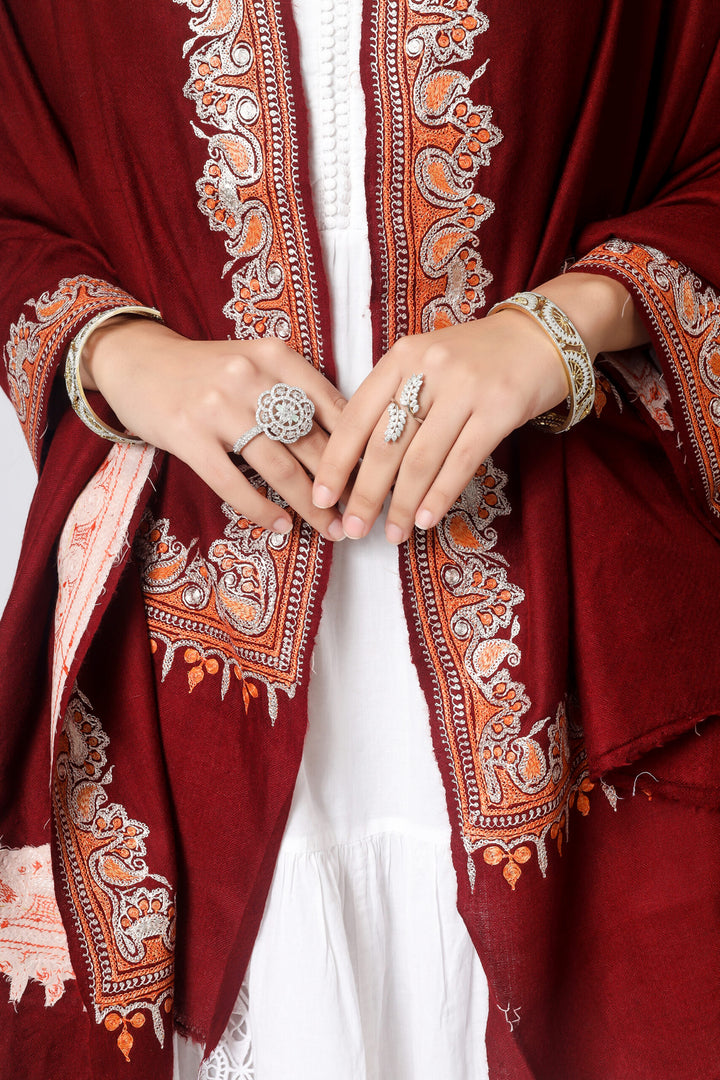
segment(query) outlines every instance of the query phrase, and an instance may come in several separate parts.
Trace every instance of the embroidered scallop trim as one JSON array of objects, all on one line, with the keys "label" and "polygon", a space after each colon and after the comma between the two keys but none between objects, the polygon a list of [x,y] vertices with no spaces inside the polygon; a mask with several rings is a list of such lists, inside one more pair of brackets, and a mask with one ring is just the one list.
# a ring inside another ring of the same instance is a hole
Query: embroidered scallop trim
[{"label": "embroidered scallop trim", "polygon": [[164,1043],[164,1017],[171,1011],[174,979],[175,903],[172,887],[165,877],[151,873],[145,858],[148,826],[131,817],[123,805],[110,801],[108,790],[113,778],[107,759],[109,740],[88,699],[76,688],[69,702],[61,734],[53,788],[53,808],[63,885],[86,962],[86,971],[96,1022],[112,1032],[118,1032],[117,1045],[128,1062],[135,1039],[130,1029],[141,1029],[145,1023],[144,1010],[149,1010],[160,1045]]},{"label": "embroidered scallop trim", "polygon": [[18,414],[35,466],[39,468],[42,437],[46,426],[46,410],[50,387],[64,346],[85,323],[96,314],[117,307],[139,304],[134,298],[119,288],[105,281],[84,276],[61,280],[55,292],[45,292],[37,299],[29,299],[25,305],[34,309],[35,318],[28,318],[23,312],[10,329],[10,336],[4,351],[11,400]]},{"label": "embroidered scallop trim", "polygon": [[503,866],[503,876],[513,890],[534,849],[543,876],[548,868],[547,842],[553,840],[560,849],[569,831],[569,810],[574,804],[583,815],[589,811],[588,793],[593,786],[588,777],[582,734],[570,725],[562,701],[552,716],[545,717],[524,732],[522,722],[532,705],[524,685],[513,679],[511,669],[520,665],[521,653],[516,641],[520,628],[516,609],[526,600],[523,590],[509,580],[507,562],[497,548],[496,519],[512,512],[505,491],[507,477],[489,458],[442,522],[429,533],[417,531],[404,559],[412,583],[415,626],[433,682],[433,710],[441,720],[441,738],[450,772],[458,824],[467,856],[468,879],[474,888],[477,870],[476,856],[480,851],[487,866]]},{"label": "embroidered scallop trim", "polygon": [[685,266],[656,249],[614,239],[597,248],[573,265],[572,270],[581,271],[593,267],[617,277],[627,285],[654,330],[656,340],[668,362],[670,385],[674,387],[681,412],[674,421],[683,420],[683,441],[687,443],[702,485],[706,506],[713,517],[720,520],[720,294]]}]

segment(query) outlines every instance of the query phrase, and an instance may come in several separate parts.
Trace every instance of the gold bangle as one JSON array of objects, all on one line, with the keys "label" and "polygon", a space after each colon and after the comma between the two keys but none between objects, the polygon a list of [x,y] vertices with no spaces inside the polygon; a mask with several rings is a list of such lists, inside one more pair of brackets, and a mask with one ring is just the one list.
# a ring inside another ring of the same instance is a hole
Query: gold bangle
[{"label": "gold bangle", "polygon": [[135,315],[148,317],[162,322],[162,316],[156,309],[140,306],[121,306],[103,312],[91,319],[73,339],[68,348],[65,366],[65,383],[72,408],[85,425],[96,434],[106,439],[123,444],[139,444],[145,441],[139,438],[119,432],[105,424],[97,415],[88,403],[81,381],[79,372],[83,349],[91,334],[106,321],[119,315]]},{"label": "gold bangle", "polygon": [[535,418],[532,423],[546,431],[557,433],[567,430],[587,416],[593,405],[595,394],[595,378],[593,366],[587,349],[580,335],[570,319],[553,301],[535,292],[520,292],[493,306],[487,315],[509,308],[519,309],[536,320],[552,340],[564,364],[569,384],[569,394],[565,402],[567,410],[566,416],[551,409]]}]

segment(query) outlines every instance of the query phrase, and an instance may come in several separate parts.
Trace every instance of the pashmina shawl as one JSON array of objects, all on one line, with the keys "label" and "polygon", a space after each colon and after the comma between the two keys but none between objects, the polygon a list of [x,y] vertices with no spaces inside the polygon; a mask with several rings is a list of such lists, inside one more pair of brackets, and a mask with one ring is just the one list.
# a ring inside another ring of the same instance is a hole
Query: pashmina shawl
[{"label": "pashmina shawl", "polygon": [[[447,797],[460,910],[487,972],[491,994],[488,1048],[492,1080],[711,1078],[720,1043],[717,893],[720,886],[720,554],[720,139],[720,9],[715,0],[516,0],[376,0],[365,8],[361,62],[367,103],[367,203],[373,266],[372,312],[376,359],[399,337],[481,317],[494,302],[569,269],[614,276],[628,288],[647,326],[653,349],[602,358],[594,415],[562,438],[522,428],[500,445],[437,528],[415,534],[399,553],[411,650],[429,706],[434,746]],[[0,295],[5,340],[1,380],[16,409],[40,476],[13,590],[0,629],[0,970],[7,975],[0,1027],[2,1073],[19,1066],[27,1080],[172,1076],[172,1026],[212,1048],[221,1036],[253,947],[303,750],[309,665],[331,551],[300,519],[288,537],[268,535],[215,498],[182,463],[148,447],[111,447],[86,430],[68,407],[60,373],[67,344],[94,314],[134,301],[159,308],[168,326],[191,338],[280,338],[333,378],[327,291],[308,181],[307,120],[289,0],[74,0],[2,0]]]}]

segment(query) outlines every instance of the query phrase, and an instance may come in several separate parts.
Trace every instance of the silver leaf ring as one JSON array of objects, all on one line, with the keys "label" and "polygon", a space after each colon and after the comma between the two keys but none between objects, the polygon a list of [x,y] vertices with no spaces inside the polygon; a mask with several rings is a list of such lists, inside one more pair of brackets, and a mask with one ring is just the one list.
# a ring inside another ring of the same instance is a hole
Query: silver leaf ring
[{"label": "silver leaf ring", "polygon": [[418,397],[424,380],[424,374],[412,374],[404,384],[397,400],[393,399],[388,406],[388,423],[384,435],[385,442],[394,442],[399,439],[404,429],[408,416],[412,417],[418,423],[422,423],[422,419],[416,416],[419,409]]}]

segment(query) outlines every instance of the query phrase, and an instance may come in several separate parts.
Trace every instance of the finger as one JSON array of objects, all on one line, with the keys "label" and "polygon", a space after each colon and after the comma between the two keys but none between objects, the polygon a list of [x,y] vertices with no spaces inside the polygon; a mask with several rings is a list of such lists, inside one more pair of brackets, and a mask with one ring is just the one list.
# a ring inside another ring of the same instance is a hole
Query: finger
[{"label": "finger", "polygon": [[432,528],[444,517],[473,478],[482,463],[507,433],[489,435],[486,429],[480,428],[475,424],[467,423],[449,451],[445,460],[425,495],[415,516],[415,525],[419,528],[425,530]]},{"label": "finger", "polygon": [[316,471],[313,498],[317,506],[331,506],[336,502],[347,485],[351,474],[363,454],[373,432],[397,388],[397,374],[388,366],[382,368],[379,364],[355,392],[345,407],[339,420],[331,435]]},{"label": "finger", "polygon": [[[262,528],[273,532],[286,533],[292,528],[292,518],[286,509],[279,507],[255,488],[227,455],[218,443],[208,443],[195,448],[198,452],[183,458],[220,498]],[[344,533],[339,516],[335,511],[320,511],[312,506],[310,480],[300,464],[282,446],[272,453],[268,463],[253,460],[248,462],[275,491],[314,528],[330,540],[343,539]]]},{"label": "finger", "polygon": [[[407,539],[412,530],[418,509],[439,473],[453,448],[461,437],[468,417],[456,407],[453,413],[444,410],[442,405],[434,404],[426,420],[417,432],[405,452],[397,476],[385,526],[386,538],[393,543],[400,543]],[[475,447],[468,448],[475,453]]]},{"label": "finger", "polygon": [[218,444],[209,442],[205,444],[195,444],[193,456],[183,455],[183,459],[223,502],[227,503],[239,513],[248,518],[262,528],[273,532],[285,534],[292,529],[292,519],[289,513],[268,499],[251,484]]},{"label": "finger", "polygon": [[285,354],[280,358],[277,368],[277,381],[282,381],[290,385],[298,385],[305,391],[315,407],[315,420],[328,432],[333,432],[347,404],[346,400],[334,385],[308,361],[291,350],[287,349]]},{"label": "finger", "polygon": [[323,509],[315,507],[312,501],[312,481],[299,461],[284,444],[269,439],[263,435],[258,435],[243,451],[243,457],[254,470],[270,484],[273,489],[315,529],[330,540],[341,540],[345,536],[340,516],[335,508]]},{"label": "finger", "polygon": [[389,417],[387,409],[377,423],[368,443],[354,483],[345,507],[343,522],[346,534],[352,538],[359,539],[370,531],[397,476],[404,455],[419,431],[420,425],[414,418],[401,411],[402,429],[396,440],[386,440]]}]

